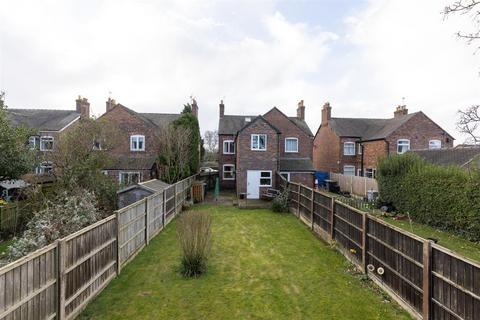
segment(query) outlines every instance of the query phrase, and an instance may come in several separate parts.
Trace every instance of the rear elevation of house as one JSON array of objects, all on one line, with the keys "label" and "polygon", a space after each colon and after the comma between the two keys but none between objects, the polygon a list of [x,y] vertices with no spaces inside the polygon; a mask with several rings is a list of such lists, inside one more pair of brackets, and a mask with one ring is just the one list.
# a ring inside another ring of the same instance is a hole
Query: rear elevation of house
[{"label": "rear elevation of house", "polygon": [[327,102],[322,109],[321,124],[315,136],[313,151],[314,166],[317,170],[322,171],[370,177],[375,177],[378,160],[391,154],[401,154],[409,150],[422,149],[439,149],[453,147],[454,138],[428,117],[421,111],[409,114],[406,106],[398,106],[394,112],[393,118],[386,119],[352,118],[337,118],[331,117],[331,105]]},{"label": "rear elevation of house", "polygon": [[267,189],[275,186],[276,174],[279,173],[289,180],[309,186],[313,186],[314,181],[312,157],[313,135],[305,121],[305,107],[302,100],[298,105],[296,118],[287,116],[275,107],[263,115],[256,116],[250,115],[225,115],[225,106],[222,101],[220,105],[219,134],[219,171],[222,189],[236,189],[237,195],[244,195],[251,199],[258,199]]}]

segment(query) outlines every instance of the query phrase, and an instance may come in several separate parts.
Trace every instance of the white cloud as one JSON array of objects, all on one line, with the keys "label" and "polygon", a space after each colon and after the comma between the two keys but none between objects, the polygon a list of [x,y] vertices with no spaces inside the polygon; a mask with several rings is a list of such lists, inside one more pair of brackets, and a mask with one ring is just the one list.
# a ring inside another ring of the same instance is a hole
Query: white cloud
[{"label": "white cloud", "polygon": [[444,4],[434,0],[425,1],[407,0],[398,1],[372,0],[358,14],[338,17],[344,24],[346,30],[331,30],[320,21],[291,22],[287,12],[278,12],[275,1],[248,1],[240,5],[232,1],[88,1],[3,1],[0,13],[0,88],[7,90],[7,102],[12,107],[39,107],[74,108],[74,98],[79,94],[89,98],[96,114],[103,112],[108,92],[120,102],[138,111],[163,112],[178,112],[192,93],[199,103],[202,130],[216,128],[218,121],[218,102],[225,97],[227,114],[261,114],[276,104],[289,114],[295,114],[297,100],[305,99],[307,107],[307,121],[314,132],[320,123],[320,109],[325,101],[331,101],[334,116],[390,117],[395,106],[405,97],[410,111],[423,110],[449,132],[457,136],[454,125],[457,109],[478,102],[478,56],[473,55],[473,49],[453,36],[462,25],[456,18],[444,21],[441,14]]}]

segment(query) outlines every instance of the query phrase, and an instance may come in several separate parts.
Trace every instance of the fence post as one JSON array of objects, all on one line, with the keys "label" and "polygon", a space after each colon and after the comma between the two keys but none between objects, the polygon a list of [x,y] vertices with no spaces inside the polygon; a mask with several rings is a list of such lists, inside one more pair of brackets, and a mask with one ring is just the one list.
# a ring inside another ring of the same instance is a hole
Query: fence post
[{"label": "fence post", "polygon": [[431,319],[430,305],[431,295],[431,253],[432,251],[431,240],[425,240],[423,244],[423,287],[422,285],[423,293],[423,298],[422,315],[424,320],[428,320]]},{"label": "fence post", "polygon": [[149,237],[150,239],[149,230],[149,220],[150,222],[149,215],[148,205],[149,199],[147,198],[149,197],[145,198],[145,244],[148,245],[149,243]]},{"label": "fence post", "polygon": [[163,197],[162,204],[162,230],[165,226],[165,222],[166,208],[166,195],[165,188],[162,192],[162,199]]},{"label": "fence post", "polygon": [[175,183],[174,186],[174,216],[178,215],[177,214],[177,183]]},{"label": "fence post", "polygon": [[297,184],[298,188],[297,189],[298,194],[297,192],[297,216],[300,216],[300,198],[301,188],[300,184]]},{"label": "fence post", "polygon": [[362,265],[363,271],[366,275],[367,271],[367,267],[366,269],[367,264],[368,236],[368,214],[364,213],[363,212],[362,219],[362,233],[363,231],[362,238]]},{"label": "fence post", "polygon": [[57,255],[58,271],[57,278],[58,294],[57,299],[58,299],[57,319],[62,320],[66,318],[65,313],[66,288],[65,273],[65,257],[66,259],[65,250],[65,240],[60,239],[57,243]]},{"label": "fence post", "polygon": [[116,227],[117,225],[116,232],[116,242],[117,246],[116,265],[117,276],[120,275],[121,269],[121,257],[120,230],[121,227],[120,222],[120,214],[117,210],[115,213],[116,217]]},{"label": "fence post", "polygon": [[311,229],[314,230],[314,191],[312,187],[311,192],[312,190],[311,195],[311,204],[310,208],[311,212]]},{"label": "fence post", "polygon": [[331,199],[331,209],[330,214],[331,212],[330,229],[330,238],[332,242],[334,239],[334,217],[335,203],[335,199],[333,196]]}]

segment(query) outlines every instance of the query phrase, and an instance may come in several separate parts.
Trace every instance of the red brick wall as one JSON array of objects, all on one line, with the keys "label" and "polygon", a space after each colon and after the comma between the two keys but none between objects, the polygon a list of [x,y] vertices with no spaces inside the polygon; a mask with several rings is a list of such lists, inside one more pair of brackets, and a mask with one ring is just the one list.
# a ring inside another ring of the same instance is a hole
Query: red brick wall
[{"label": "red brick wall", "polygon": [[340,152],[343,152],[343,146],[340,150],[340,139],[332,129],[328,126],[321,126],[315,137],[314,141],[313,154],[313,161],[315,169],[319,171],[334,172],[339,172],[339,165],[337,162],[340,156]]},{"label": "red brick wall", "polygon": [[312,173],[296,173],[292,172],[291,174],[290,172],[290,181],[292,182],[299,183],[312,188],[314,187],[314,174]]},{"label": "red brick wall", "polygon": [[235,154],[223,154],[223,141],[228,140],[235,140],[235,136],[231,135],[219,135],[219,157],[218,155],[219,163],[219,175],[220,185],[222,189],[234,189],[235,187],[235,180],[223,180],[223,165],[226,164],[231,164],[235,165],[236,163],[236,151]]},{"label": "red brick wall", "polygon": [[[278,136],[275,130],[268,125],[263,119],[257,119],[249,126],[239,133],[237,137],[236,150],[237,155],[236,170],[236,184],[237,194],[246,193],[247,187],[247,170],[272,170],[272,186],[275,186],[275,177],[278,165]],[[255,151],[251,150],[251,134],[267,134],[267,151]]]},{"label": "red brick wall", "polygon": [[442,141],[442,148],[449,147],[453,147],[453,139],[449,136],[434,122],[421,112],[419,112],[413,117],[399,128],[387,137],[387,142],[388,140],[390,154],[397,154],[397,139],[410,139],[410,149],[414,150],[419,149],[428,149],[429,145],[429,141],[434,139]]},{"label": "red brick wall", "polygon": [[[308,135],[302,130],[297,126],[281,112],[278,109],[274,108],[264,115],[264,118],[272,124],[281,131],[280,138],[280,157],[285,158],[312,158],[313,142],[313,138]],[[298,152],[294,153],[288,152],[287,154],[285,151],[285,139],[290,137],[297,138],[298,140]]]},{"label": "red brick wall", "polygon": [[[356,175],[358,171],[361,167],[361,155],[358,154],[358,149],[359,147],[357,142],[360,140],[357,138],[346,138],[342,137],[341,139],[340,137],[340,144],[339,149],[340,153],[339,162],[340,160],[338,171],[335,173],[343,173],[343,169],[345,165],[348,165],[355,166],[355,173]],[[355,155],[344,155],[344,143],[347,142],[355,142]]]},{"label": "red brick wall", "polygon": [[388,146],[386,140],[376,140],[378,141],[363,142],[363,157],[364,169],[368,168],[375,169],[378,167],[378,162],[382,157],[386,157],[388,153]]}]

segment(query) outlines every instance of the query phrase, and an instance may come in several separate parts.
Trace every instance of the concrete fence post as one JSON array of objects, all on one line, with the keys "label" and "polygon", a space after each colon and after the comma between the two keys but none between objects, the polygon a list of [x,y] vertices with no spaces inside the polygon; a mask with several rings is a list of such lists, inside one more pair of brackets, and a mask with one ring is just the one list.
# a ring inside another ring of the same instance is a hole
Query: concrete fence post
[{"label": "concrete fence post", "polygon": [[65,270],[66,266],[65,260],[66,256],[65,251],[66,247],[65,244],[65,240],[60,239],[57,243],[57,251],[58,273],[57,278],[58,294],[57,298],[58,300],[57,319],[62,320],[66,319],[65,311],[66,291],[66,281],[65,276],[66,278]]},{"label": "concrete fence post", "polygon": [[432,240],[425,240],[423,243],[423,286],[422,284],[423,295],[422,318],[425,320],[431,319],[431,312],[430,308],[431,304],[431,276]]},{"label": "concrete fence post", "polygon": [[121,269],[121,265],[122,261],[121,260],[121,250],[120,235],[121,229],[120,218],[120,214],[117,210],[117,212],[115,212],[116,218],[116,250],[117,248],[116,257],[116,266],[117,276],[120,275]]}]

